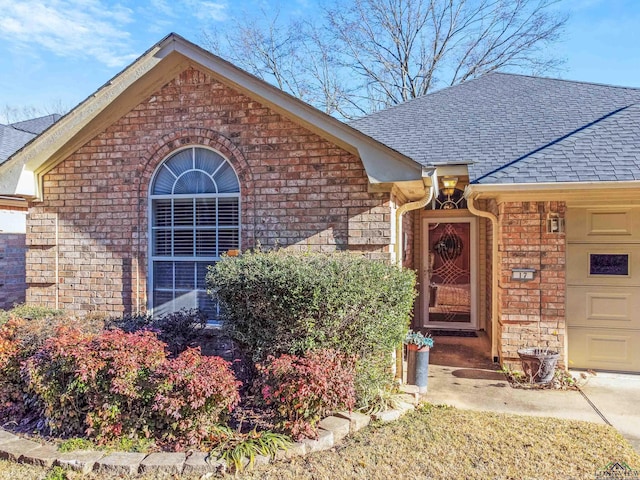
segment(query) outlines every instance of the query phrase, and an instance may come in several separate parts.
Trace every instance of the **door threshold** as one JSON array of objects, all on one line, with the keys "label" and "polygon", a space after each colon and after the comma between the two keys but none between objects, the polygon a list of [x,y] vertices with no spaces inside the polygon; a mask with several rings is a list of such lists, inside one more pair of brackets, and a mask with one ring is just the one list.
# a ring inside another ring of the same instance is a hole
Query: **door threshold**
[{"label": "door threshold", "polygon": [[464,337],[479,337],[477,330],[458,330],[436,329],[431,329],[427,328],[428,332],[433,336],[441,336]]}]

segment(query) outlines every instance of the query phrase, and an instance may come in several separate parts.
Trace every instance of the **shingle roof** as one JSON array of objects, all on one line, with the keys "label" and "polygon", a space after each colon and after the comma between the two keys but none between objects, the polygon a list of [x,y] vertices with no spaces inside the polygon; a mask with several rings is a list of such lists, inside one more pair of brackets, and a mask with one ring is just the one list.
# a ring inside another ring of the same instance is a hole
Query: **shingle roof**
[{"label": "shingle roof", "polygon": [[35,134],[40,134],[59,119],[62,117],[58,114],[51,114],[44,116],[40,117],[26,120],[19,122],[12,123],[10,126],[16,129],[21,130]]},{"label": "shingle roof", "polygon": [[640,104],[635,104],[624,108],[548,146],[498,170],[482,178],[480,183],[507,183],[617,181],[640,180]]},{"label": "shingle roof", "polygon": [[10,126],[4,125],[0,125],[0,164],[5,161],[14,153],[36,136],[35,134],[16,129]]},{"label": "shingle roof", "polygon": [[57,114],[53,114],[7,125],[0,124],[0,165],[4,162],[11,156],[39,134],[45,130],[61,117]]},{"label": "shingle roof", "polygon": [[[552,181],[578,181],[582,179],[630,179],[640,175],[636,170],[640,164],[640,149],[637,142],[638,128],[636,103],[640,104],[640,89],[620,87],[501,73],[492,73],[471,81],[427,95],[352,122],[352,126],[425,165],[469,162],[470,180],[477,183],[502,183]],[[573,175],[566,175],[568,163],[574,168]]]}]

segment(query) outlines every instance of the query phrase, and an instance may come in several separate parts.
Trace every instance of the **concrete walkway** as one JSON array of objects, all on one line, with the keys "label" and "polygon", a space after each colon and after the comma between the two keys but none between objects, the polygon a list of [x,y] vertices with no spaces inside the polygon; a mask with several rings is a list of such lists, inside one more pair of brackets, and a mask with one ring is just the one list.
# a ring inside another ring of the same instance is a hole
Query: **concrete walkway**
[{"label": "concrete walkway", "polygon": [[[504,377],[485,355],[486,339],[476,338],[436,337],[436,345],[431,353],[427,401],[434,404],[447,404],[458,408],[579,420],[612,425],[640,452],[640,375],[599,373],[595,376],[590,375],[580,390],[531,390],[512,388]],[[580,375],[574,371],[574,376]]]}]

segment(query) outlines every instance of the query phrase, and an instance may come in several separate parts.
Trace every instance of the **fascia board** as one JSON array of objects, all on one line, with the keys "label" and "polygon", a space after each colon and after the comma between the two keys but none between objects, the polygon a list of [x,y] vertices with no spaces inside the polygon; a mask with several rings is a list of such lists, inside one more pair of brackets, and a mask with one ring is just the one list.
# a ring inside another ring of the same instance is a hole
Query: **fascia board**
[{"label": "fascia board", "polygon": [[[407,180],[416,180],[422,178],[422,165],[373,139],[359,131],[256,77],[242,70],[230,63],[185,40],[176,35],[172,40],[174,49],[198,65],[205,68],[214,78],[239,90],[248,96],[257,100],[332,142],[349,152],[358,155],[361,159],[371,183],[382,183]],[[386,162],[386,167],[380,164]]]},{"label": "fascia board", "polygon": [[21,160],[29,170],[37,171],[52,152],[60,148],[72,136],[83,128],[109,106],[133,84],[149,72],[161,61],[162,57],[157,56],[158,49],[153,49],[103,87],[97,91],[76,108],[68,115],[59,120],[53,127],[45,132],[16,156],[16,160]]},{"label": "fascia board", "polygon": [[572,182],[517,183],[509,184],[469,184],[465,189],[465,196],[468,197],[472,195],[477,198],[494,198],[499,201],[564,201],[571,202],[592,201],[607,201],[614,197],[622,197],[630,199],[640,198],[640,181],[633,180],[631,181]]},{"label": "fascia board", "polygon": [[0,196],[0,207],[4,207],[5,210],[21,211],[25,211],[28,207],[28,203],[25,199],[21,198],[13,197],[6,197]]},{"label": "fascia board", "polygon": [[[422,179],[420,164],[364,134],[246,72],[175,34],[171,34],[153,47],[46,131],[24,147],[0,167],[0,194],[39,197],[42,176],[68,155],[87,141],[102,127],[115,120],[120,110],[115,106],[128,90],[146,76],[150,86],[159,88],[167,75],[171,76],[190,63],[197,67],[204,68],[217,79],[270,106],[279,112],[361,158],[370,182],[377,183]],[[164,70],[156,66],[168,57],[173,59]],[[157,72],[158,80],[153,80],[152,70]],[[149,93],[149,88],[143,88],[140,94]],[[178,59],[173,52],[183,56]]]}]

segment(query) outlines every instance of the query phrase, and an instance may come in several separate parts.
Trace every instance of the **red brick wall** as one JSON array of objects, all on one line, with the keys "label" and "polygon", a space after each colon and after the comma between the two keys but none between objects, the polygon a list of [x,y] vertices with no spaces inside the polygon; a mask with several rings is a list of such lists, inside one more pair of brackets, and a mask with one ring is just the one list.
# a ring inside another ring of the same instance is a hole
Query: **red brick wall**
[{"label": "red brick wall", "polygon": [[25,233],[6,233],[0,232],[0,309],[7,309],[12,308],[14,304],[24,303],[26,286],[25,279]]},{"label": "red brick wall", "polygon": [[53,307],[57,297],[59,307],[81,312],[100,310],[120,312],[146,307],[148,186],[154,172],[165,157],[185,145],[204,145],[219,151],[231,162],[241,182],[242,246],[248,248],[259,243],[265,247],[282,246],[290,248],[328,251],[346,249],[364,252],[372,258],[389,259],[390,225],[389,194],[369,194],[367,177],[359,159],[263,105],[193,69],[188,69],[73,154],[44,177],[44,202],[31,204],[28,232],[31,243],[27,273],[30,284],[26,300]]},{"label": "red brick wall", "polygon": [[[511,364],[518,358],[517,349],[530,346],[548,346],[564,354],[564,337],[566,333],[565,314],[565,259],[566,243],[564,234],[546,233],[546,219],[548,213],[555,212],[564,218],[565,204],[561,202],[519,202],[498,204],[500,229],[499,252],[500,270],[499,281],[499,312],[500,324],[498,341],[503,363]],[[526,282],[511,280],[512,268],[535,268],[535,280]]]}]

